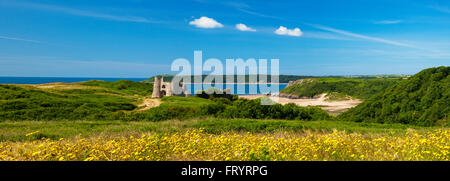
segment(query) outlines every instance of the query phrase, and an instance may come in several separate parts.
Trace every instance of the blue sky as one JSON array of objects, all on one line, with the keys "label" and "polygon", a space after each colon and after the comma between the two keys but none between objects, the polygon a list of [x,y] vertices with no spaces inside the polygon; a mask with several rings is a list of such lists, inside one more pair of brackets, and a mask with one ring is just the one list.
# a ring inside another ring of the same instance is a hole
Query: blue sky
[{"label": "blue sky", "polygon": [[147,77],[157,74],[174,74],[170,70],[170,65],[175,58],[184,58],[193,61],[193,50],[202,50],[204,59],[211,58],[219,58],[225,62],[225,58],[278,58],[280,62],[280,73],[302,75],[350,75],[373,74],[413,74],[425,68],[444,65],[448,67],[450,60],[450,1],[414,0],[364,0],[266,1],[260,0],[246,1],[194,0],[177,1],[111,0],[69,0],[59,1],[53,0],[27,1],[0,0],[0,76],[49,76],[82,77]]}]

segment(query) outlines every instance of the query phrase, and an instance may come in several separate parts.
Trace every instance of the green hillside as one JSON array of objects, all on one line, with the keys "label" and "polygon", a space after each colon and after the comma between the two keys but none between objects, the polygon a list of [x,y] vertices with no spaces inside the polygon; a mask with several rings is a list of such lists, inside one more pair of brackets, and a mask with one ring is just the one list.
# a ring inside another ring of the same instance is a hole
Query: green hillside
[{"label": "green hillside", "polygon": [[402,81],[395,85],[387,89],[381,93],[371,97],[356,107],[338,116],[342,120],[361,122],[398,123],[413,124],[426,126],[437,125],[449,125],[450,85],[450,76],[449,78],[450,67],[438,67],[426,69],[407,79]]},{"label": "green hillside", "polygon": [[0,85],[0,121],[9,120],[102,120],[107,119],[113,112],[132,110],[136,108],[135,103],[138,97],[134,96],[135,94],[142,95],[151,95],[152,84],[141,83],[125,80],[113,81],[115,82],[93,81],[69,84],[62,83],[37,85],[33,86],[29,85]]},{"label": "green hillside", "polygon": [[396,78],[368,79],[360,79],[338,78],[313,78],[311,79],[305,79],[280,91],[281,95],[282,94],[294,95],[300,97],[313,97],[323,93],[339,93],[339,94],[351,96],[356,98],[365,99],[375,94],[380,92],[393,85],[399,82],[401,79]]}]

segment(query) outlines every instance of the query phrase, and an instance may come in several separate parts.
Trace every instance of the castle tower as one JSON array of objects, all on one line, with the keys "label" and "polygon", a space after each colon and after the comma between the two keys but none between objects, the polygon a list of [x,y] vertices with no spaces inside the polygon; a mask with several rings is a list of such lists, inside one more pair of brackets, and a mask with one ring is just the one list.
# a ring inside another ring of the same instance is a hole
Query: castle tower
[{"label": "castle tower", "polygon": [[155,76],[153,88],[152,98],[161,98],[161,94],[160,90],[161,86],[161,80],[156,76]]}]

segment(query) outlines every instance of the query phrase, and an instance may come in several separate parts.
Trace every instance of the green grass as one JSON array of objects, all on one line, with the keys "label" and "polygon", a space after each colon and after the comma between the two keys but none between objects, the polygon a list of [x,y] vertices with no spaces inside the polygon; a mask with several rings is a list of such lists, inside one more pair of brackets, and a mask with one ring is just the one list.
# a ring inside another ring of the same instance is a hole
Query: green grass
[{"label": "green grass", "polygon": [[[176,123],[170,121],[164,122],[138,122],[116,121],[21,121],[19,122],[8,121],[4,122],[0,122],[0,141],[26,141],[44,138],[56,139],[63,138],[68,138],[77,136],[86,137],[102,134],[107,134],[105,135],[113,134],[140,133],[158,131],[162,131],[166,132],[176,125]],[[31,136],[26,136],[27,133],[36,132],[34,131],[39,131],[38,133]]]},{"label": "green grass", "polygon": [[423,127],[400,124],[389,124],[367,123],[362,123],[339,121],[299,121],[277,120],[241,119],[208,119],[206,120],[198,121],[189,126],[197,128],[204,128],[209,132],[214,133],[218,133],[226,131],[238,131],[261,132],[286,131],[307,131],[305,130],[324,132],[330,132],[334,130],[341,130],[349,132],[367,133],[394,134],[403,133],[408,129],[415,129],[421,131],[438,128],[439,127]]},{"label": "green grass", "polygon": [[196,97],[183,97],[175,96],[172,96],[168,97],[164,97],[160,100],[164,102],[160,105],[163,106],[175,106],[194,107],[200,107],[200,106],[214,103],[215,102],[208,99],[207,99]]},{"label": "green grass", "polygon": [[99,87],[103,87],[112,90],[117,91],[128,94],[129,95],[140,95],[142,96],[151,95],[151,94],[153,90],[153,84],[138,82],[131,81],[127,80],[109,81],[92,80],[86,82],[78,83],[81,85],[92,86]]},{"label": "green grass", "polygon": [[[302,132],[306,131],[331,132],[334,130],[341,130],[349,132],[385,134],[394,135],[403,133],[410,129],[420,132],[440,128],[438,127],[422,127],[400,124],[357,123],[355,122],[321,121],[300,121],[278,120],[244,119],[227,119],[208,118],[204,119],[194,119],[182,121],[141,122],[115,121],[22,121],[18,122],[10,121],[0,122],[0,141],[28,141],[46,138],[54,139],[80,137],[89,137],[99,135],[136,135],[149,132],[164,133],[176,132],[191,129],[204,128],[207,132],[216,134],[229,131],[262,132],[291,131],[295,131]],[[26,136],[27,133],[35,132],[40,131],[30,136]]]},{"label": "green grass", "polygon": [[59,89],[53,90],[48,90],[51,92],[59,93],[63,94],[82,95],[99,94],[103,94],[122,95],[127,95],[124,93],[119,91],[115,91],[102,88],[94,87],[93,88],[85,89],[69,89],[57,90]]}]

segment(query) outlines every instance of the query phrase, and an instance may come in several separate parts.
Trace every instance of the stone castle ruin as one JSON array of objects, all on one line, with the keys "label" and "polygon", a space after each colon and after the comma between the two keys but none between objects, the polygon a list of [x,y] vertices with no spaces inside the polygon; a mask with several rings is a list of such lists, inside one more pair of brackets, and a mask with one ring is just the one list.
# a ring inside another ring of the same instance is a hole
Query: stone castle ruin
[{"label": "stone castle ruin", "polygon": [[[161,98],[165,96],[182,96],[187,97],[192,95],[186,90],[186,85],[182,82],[178,83],[181,85],[177,86],[174,86],[172,82],[164,82],[164,77],[158,78],[158,76],[155,76],[154,81],[153,89],[152,98]],[[205,91],[196,92],[196,94],[211,94],[215,93],[226,95],[224,96],[227,97],[231,95],[231,90],[228,88],[224,90],[218,90],[212,92],[208,91],[209,90]],[[182,89],[179,91],[173,91],[176,89]],[[181,94],[175,94],[175,92],[181,92]],[[213,88],[212,86],[210,89]]]},{"label": "stone castle ruin", "polygon": [[[161,79],[156,76],[155,76],[153,89],[152,98],[161,98],[164,96],[186,96],[186,90],[185,83],[184,85],[181,81],[179,86],[172,86],[174,85],[170,82],[164,82],[164,77],[161,77]],[[179,88],[183,89],[180,91],[173,91],[178,88],[179,90]],[[173,92],[181,92],[181,94],[176,94]]]}]

